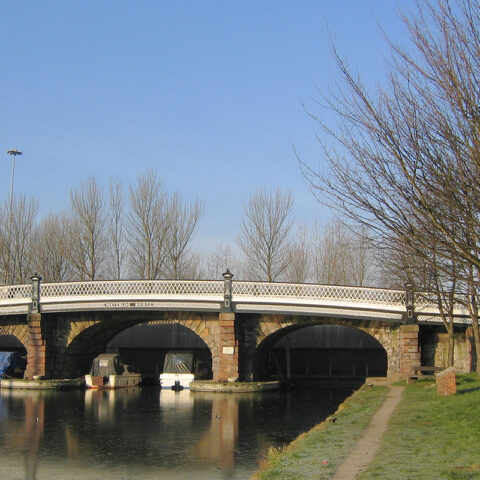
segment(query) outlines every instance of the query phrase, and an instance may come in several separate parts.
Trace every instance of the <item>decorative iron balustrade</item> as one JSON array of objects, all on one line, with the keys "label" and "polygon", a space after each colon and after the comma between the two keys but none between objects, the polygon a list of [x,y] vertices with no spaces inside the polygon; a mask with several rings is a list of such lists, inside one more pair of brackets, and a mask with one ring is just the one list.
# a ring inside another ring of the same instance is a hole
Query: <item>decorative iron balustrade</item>
[{"label": "decorative iron balustrade", "polygon": [[405,291],[357,287],[307,284],[275,283],[249,282],[233,282],[233,296],[254,296],[299,299],[304,299],[327,300],[338,302],[357,302],[375,304],[383,304],[391,306],[405,306]]},{"label": "decorative iron balustrade", "polygon": [[[312,313],[322,311],[329,312],[336,308],[346,311],[363,311],[365,317],[371,316],[373,312],[391,312],[395,318],[409,307],[406,302],[411,301],[416,313],[438,316],[438,306],[432,294],[410,291],[410,301],[406,291],[359,287],[307,284],[254,282],[233,281],[229,287],[232,291],[226,292],[226,281],[154,280],[89,281],[83,282],[49,283],[38,284],[38,304],[47,311],[61,310],[62,304],[66,310],[72,309],[75,303],[80,310],[89,305],[105,309],[114,308],[132,308],[142,306],[139,302],[144,302],[143,307],[158,308],[162,301],[169,308],[175,308],[175,301],[180,309],[182,305],[200,305],[202,301],[210,310],[225,307],[224,299],[231,294],[231,302],[238,307],[238,311],[246,311],[247,305],[253,311],[254,305],[257,311],[288,312],[297,310],[307,314],[309,307]],[[32,284],[0,286],[0,313],[5,314],[27,312],[32,302]],[[466,317],[466,308],[459,302],[455,309],[455,315]]]},{"label": "decorative iron balustrade", "polygon": [[[134,296],[197,295],[222,296],[224,292],[224,281],[153,280],[122,280],[118,281],[97,281],[54,283],[41,283],[41,300],[57,297],[86,296]],[[240,297],[271,297],[281,298],[326,300],[383,304],[395,306],[405,306],[405,292],[400,290],[391,290],[371,288],[306,284],[252,282],[240,282],[233,282],[233,296]],[[31,297],[31,285],[0,286],[0,300],[15,298],[27,299]]]},{"label": "decorative iron balustrade", "polygon": [[0,286],[0,300],[10,300],[17,299],[15,300],[27,299],[31,298],[32,287],[30,283],[26,285],[22,285]]},{"label": "decorative iron balustrade", "polygon": [[46,297],[91,296],[151,296],[178,295],[223,295],[223,281],[192,281],[178,280],[174,281],[168,280],[150,280],[133,281],[127,280],[125,281],[102,281],[80,282],[58,283],[48,283],[42,284],[41,291],[42,300]]}]

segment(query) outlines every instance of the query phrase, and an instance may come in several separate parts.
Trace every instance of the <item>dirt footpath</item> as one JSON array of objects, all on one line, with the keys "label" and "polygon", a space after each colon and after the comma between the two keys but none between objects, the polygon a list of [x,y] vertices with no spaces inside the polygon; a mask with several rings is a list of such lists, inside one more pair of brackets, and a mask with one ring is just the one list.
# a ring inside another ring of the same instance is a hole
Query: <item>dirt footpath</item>
[{"label": "dirt footpath", "polygon": [[336,480],[353,480],[359,477],[360,473],[363,472],[372,460],[381,443],[382,437],[386,429],[391,415],[401,400],[403,392],[403,387],[395,387],[391,386],[385,401],[373,417],[368,427],[359,441],[356,447],[347,457],[339,467],[333,479]]}]

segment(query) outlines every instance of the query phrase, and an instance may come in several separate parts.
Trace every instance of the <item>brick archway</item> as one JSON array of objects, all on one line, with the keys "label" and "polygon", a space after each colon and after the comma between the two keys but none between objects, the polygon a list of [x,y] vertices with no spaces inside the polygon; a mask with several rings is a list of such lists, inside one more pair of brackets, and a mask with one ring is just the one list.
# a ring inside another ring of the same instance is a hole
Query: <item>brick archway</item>
[{"label": "brick archway", "polygon": [[264,374],[264,369],[262,365],[266,360],[266,355],[271,348],[282,338],[290,333],[309,326],[322,325],[343,326],[353,328],[363,332],[374,338],[385,351],[387,358],[387,376],[392,376],[397,372],[398,366],[398,328],[384,322],[375,320],[365,321],[336,318],[291,316],[277,315],[264,315],[259,318],[257,322],[257,330],[255,350],[255,376],[259,378]]},{"label": "brick archway", "polygon": [[[109,341],[122,331],[134,326],[142,324],[157,325],[179,324],[188,329],[200,337],[211,352],[213,364],[218,352],[218,347],[215,342],[218,319],[217,315],[211,314],[201,314],[193,312],[144,312],[126,313],[121,312],[113,314],[82,314],[70,319],[68,331],[64,332],[63,358],[61,362],[57,357],[56,365],[62,364],[65,374],[70,377],[83,375],[89,370],[94,357],[100,353],[104,352]],[[60,372],[56,371],[54,375],[58,376]],[[58,352],[61,346],[56,346]]]},{"label": "brick archway", "polygon": [[0,336],[13,336],[22,346],[26,351],[28,346],[29,338],[28,325],[4,325],[0,327]]}]

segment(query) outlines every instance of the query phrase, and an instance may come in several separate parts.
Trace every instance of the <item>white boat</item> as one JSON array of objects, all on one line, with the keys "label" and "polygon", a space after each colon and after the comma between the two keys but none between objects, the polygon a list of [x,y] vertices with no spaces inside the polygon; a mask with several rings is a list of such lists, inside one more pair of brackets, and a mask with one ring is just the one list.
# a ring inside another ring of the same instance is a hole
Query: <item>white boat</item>
[{"label": "white boat", "polygon": [[123,363],[121,356],[117,354],[99,354],[94,360],[89,374],[85,376],[85,383],[87,388],[100,389],[112,389],[138,386],[141,381],[141,374],[136,372],[129,366]]},{"label": "white boat", "polygon": [[189,389],[190,382],[194,381],[194,355],[190,352],[168,352],[165,357],[163,373],[159,376],[161,389]]}]

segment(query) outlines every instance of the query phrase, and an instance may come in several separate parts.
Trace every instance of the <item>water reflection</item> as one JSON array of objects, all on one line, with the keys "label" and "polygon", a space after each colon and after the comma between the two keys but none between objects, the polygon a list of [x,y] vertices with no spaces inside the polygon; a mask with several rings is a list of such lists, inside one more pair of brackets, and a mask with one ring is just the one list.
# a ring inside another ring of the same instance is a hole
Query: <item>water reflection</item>
[{"label": "water reflection", "polygon": [[165,390],[135,388],[109,391],[96,390],[61,392],[48,392],[0,390],[0,478],[33,480],[65,478],[77,479],[128,479],[132,478],[193,479],[233,479],[248,478],[256,468],[257,462],[269,447],[283,445],[330,414],[349,392],[344,390],[330,391],[307,390],[266,394],[239,394],[193,393],[187,390],[176,392]]},{"label": "water reflection", "polygon": [[241,394],[237,396],[227,395],[218,396],[216,393],[205,393],[199,392],[195,394],[197,403],[203,402],[211,404],[210,425],[209,429],[204,433],[197,444],[195,445],[193,453],[199,459],[205,462],[215,464],[217,468],[227,475],[225,478],[230,478],[229,476],[233,470],[235,460],[234,453],[238,435],[238,405],[241,398]]}]

